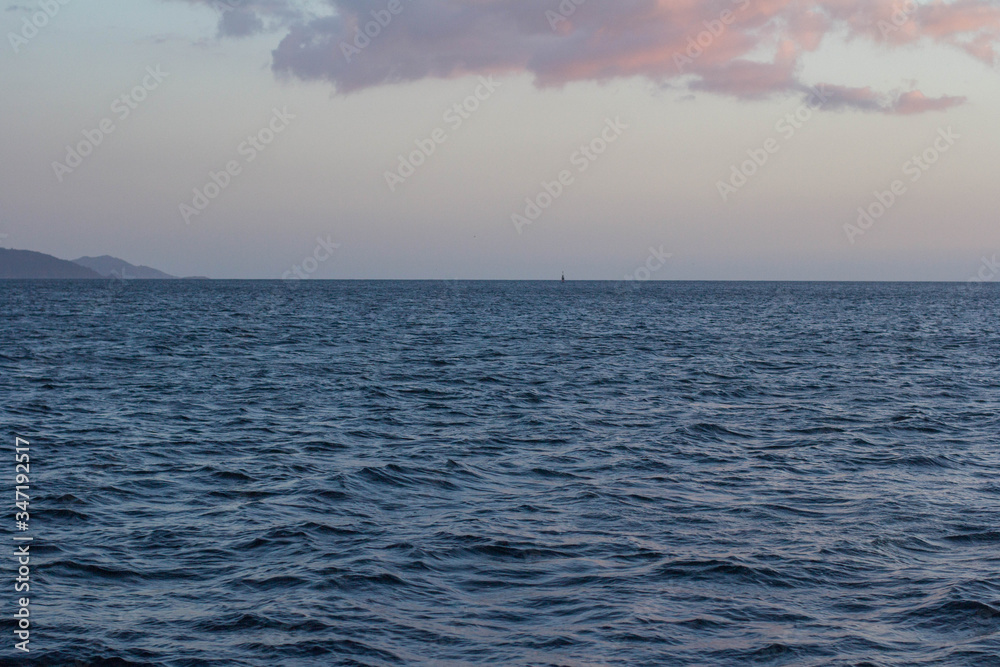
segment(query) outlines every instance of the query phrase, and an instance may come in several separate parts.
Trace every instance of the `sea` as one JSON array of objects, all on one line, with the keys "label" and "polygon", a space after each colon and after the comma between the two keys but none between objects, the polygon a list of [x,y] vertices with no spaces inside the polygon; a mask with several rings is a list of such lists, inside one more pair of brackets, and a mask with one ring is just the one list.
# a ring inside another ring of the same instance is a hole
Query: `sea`
[{"label": "sea", "polygon": [[[959,283],[204,281],[3,281],[0,285],[0,435],[8,462],[0,471],[8,545],[0,562],[3,620],[2,664],[199,666],[462,665],[830,665],[839,666],[1000,665],[1000,285]],[[20,441],[30,448],[30,472],[23,478],[30,519],[17,526],[15,450]],[[30,545],[30,593],[14,592],[18,566],[13,545]],[[30,653],[16,648],[20,597],[30,599]]]}]

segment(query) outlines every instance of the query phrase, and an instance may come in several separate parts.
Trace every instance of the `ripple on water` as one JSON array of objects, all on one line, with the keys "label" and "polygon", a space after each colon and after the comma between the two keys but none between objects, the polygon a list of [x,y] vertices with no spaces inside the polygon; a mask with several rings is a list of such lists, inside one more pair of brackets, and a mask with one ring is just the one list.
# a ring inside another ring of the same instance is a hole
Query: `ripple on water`
[{"label": "ripple on water", "polygon": [[925,284],[650,283],[622,292],[616,284],[319,282],[134,282],[96,309],[91,285],[69,282],[6,283],[0,294],[0,383],[10,430],[33,439],[31,513],[39,535],[32,547],[32,617],[38,619],[37,664],[68,665],[679,665],[988,665],[1000,654],[1000,490],[995,436],[1000,431],[999,286],[963,291],[960,286]]}]

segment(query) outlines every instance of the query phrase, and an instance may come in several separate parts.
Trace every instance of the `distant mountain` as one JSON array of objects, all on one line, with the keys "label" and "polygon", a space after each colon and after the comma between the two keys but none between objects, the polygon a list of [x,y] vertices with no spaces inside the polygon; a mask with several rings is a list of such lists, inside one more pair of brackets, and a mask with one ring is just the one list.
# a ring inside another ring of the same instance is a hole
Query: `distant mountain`
[{"label": "distant mountain", "polygon": [[0,248],[0,279],[102,279],[99,273],[81,265],[38,252]]},{"label": "distant mountain", "polygon": [[121,259],[105,255],[98,257],[82,257],[72,261],[73,263],[89,269],[106,278],[137,279],[175,279],[178,278],[147,266],[135,266]]}]

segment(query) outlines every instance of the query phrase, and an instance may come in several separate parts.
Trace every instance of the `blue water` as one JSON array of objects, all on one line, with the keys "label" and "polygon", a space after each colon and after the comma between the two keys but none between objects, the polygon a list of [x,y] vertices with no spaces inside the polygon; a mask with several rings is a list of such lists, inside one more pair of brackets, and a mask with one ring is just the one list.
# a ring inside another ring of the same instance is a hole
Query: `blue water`
[{"label": "blue water", "polygon": [[[15,432],[32,442],[32,654],[42,664],[243,665],[1000,665],[1000,286],[914,284],[650,283],[633,290],[619,283],[169,282],[0,282],[0,396],[4,407],[3,438],[12,448]],[[5,586],[5,619],[16,595]],[[14,657],[10,640],[0,648],[4,661]]]}]

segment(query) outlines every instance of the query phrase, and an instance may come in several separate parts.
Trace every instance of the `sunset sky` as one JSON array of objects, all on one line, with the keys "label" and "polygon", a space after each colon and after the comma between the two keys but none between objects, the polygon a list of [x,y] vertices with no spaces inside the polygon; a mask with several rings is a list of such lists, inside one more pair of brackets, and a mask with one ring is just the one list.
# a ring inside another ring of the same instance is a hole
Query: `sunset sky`
[{"label": "sunset sky", "polygon": [[1000,3],[983,0],[896,2],[884,0],[230,0],[17,0],[1,7],[0,104],[0,245],[64,257],[109,254],[176,274],[231,278],[280,278],[296,267],[312,278],[555,279],[622,279],[665,251],[671,258],[647,275],[653,279],[967,280],[1000,250],[998,207]]}]

